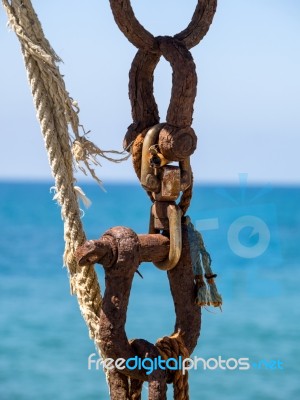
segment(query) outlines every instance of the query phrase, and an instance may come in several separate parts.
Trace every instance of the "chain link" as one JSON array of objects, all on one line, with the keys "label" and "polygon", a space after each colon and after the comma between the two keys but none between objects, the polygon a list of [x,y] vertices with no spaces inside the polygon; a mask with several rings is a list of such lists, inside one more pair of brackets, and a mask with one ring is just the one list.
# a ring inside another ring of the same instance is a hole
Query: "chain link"
[{"label": "chain link", "polygon": [[[192,127],[193,113],[193,108],[197,90],[197,77],[195,64],[189,49],[198,44],[207,32],[213,19],[217,4],[217,0],[198,0],[196,8],[191,21],[186,29],[172,37],[168,36],[161,36],[155,37],[141,25],[135,16],[129,0],[110,0],[112,11],[117,25],[131,43],[138,48],[129,73],[129,96],[131,103],[133,123],[129,126],[125,136],[123,145],[125,149],[132,143],[131,149],[134,167],[142,186],[148,193],[153,203],[150,214],[149,233],[160,233],[170,238],[170,245],[169,254],[167,260],[153,264],[163,270],[171,270],[178,264],[182,250],[182,217],[188,209],[192,195],[193,176],[190,164],[190,156],[194,153],[197,143],[197,137]],[[173,70],[171,98],[166,117],[166,122],[160,123],[159,112],[155,99],[153,86],[155,69],[162,55],[169,62]],[[187,389],[184,395],[174,397],[188,399]],[[182,192],[181,198],[178,206],[176,202]],[[174,162],[178,164],[169,165]]]}]

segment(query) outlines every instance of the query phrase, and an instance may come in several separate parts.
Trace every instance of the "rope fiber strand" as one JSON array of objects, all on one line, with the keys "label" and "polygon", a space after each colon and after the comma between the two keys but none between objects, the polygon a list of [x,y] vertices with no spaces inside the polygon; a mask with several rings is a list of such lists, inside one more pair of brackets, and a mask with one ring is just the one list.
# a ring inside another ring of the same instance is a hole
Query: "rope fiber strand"
[{"label": "rope fiber strand", "polygon": [[56,64],[60,59],[50,45],[43,32],[42,27],[32,6],[30,0],[14,0],[10,2],[3,0],[3,4],[8,16],[10,26],[16,34],[20,42],[28,77],[37,114],[55,183],[57,194],[56,198],[61,207],[61,212],[64,223],[64,237],[65,241],[64,262],[68,269],[72,294],[76,294],[81,312],[87,324],[91,338],[96,339],[96,334],[98,323],[98,317],[101,306],[101,292],[93,265],[84,266],[79,268],[73,254],[77,247],[84,243],[86,239],[81,220],[77,196],[74,188],[73,163],[68,128],[70,124],[74,134],[78,136],[78,116],[73,106],[73,102],[66,90],[63,79]]},{"label": "rope fiber strand", "polygon": [[[180,331],[170,336],[166,336],[162,338],[157,340],[156,344],[155,344],[160,354],[165,361],[171,358],[178,360],[180,355],[184,360],[190,357],[189,353],[185,345]],[[174,399],[179,400],[189,400],[189,394],[188,373],[183,374],[181,369],[175,371],[172,377],[173,384],[174,388]]]}]

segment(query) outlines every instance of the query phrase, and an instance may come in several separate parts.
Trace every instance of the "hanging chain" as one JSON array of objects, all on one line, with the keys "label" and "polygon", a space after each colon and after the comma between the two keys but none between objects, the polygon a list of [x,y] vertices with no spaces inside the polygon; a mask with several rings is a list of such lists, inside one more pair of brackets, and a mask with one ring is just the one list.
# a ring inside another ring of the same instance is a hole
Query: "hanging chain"
[{"label": "hanging chain", "polygon": [[[218,307],[222,301],[220,296],[211,301],[201,273],[204,267],[211,293],[218,295],[214,281],[215,276],[210,269],[210,258],[204,247],[201,235],[195,231],[188,217],[183,218],[189,206],[192,195],[193,178],[190,163],[190,157],[196,149],[197,137],[192,127],[193,106],[196,94],[197,78],[194,61],[189,49],[199,43],[209,29],[216,9],[217,0],[199,0],[191,22],[186,29],[173,37],[155,37],[141,26],[135,17],[129,0],[109,0],[117,25],[125,35],[138,49],[129,73],[129,94],[132,110],[133,123],[129,126],[124,139],[124,149],[130,146],[134,168],[139,180],[153,202],[150,215],[149,234],[137,235],[129,228],[117,227],[108,230],[99,240],[90,240],[77,250],[78,264],[97,262],[104,265],[106,288],[100,313],[99,333],[101,351],[111,359],[139,357],[144,359],[149,357],[153,360],[159,356],[164,360],[189,358],[195,348],[200,333],[201,315],[198,307],[210,304]],[[151,262],[160,269],[167,270],[176,316],[173,334],[157,340],[154,345],[143,339],[128,340],[125,329],[126,315],[133,276],[143,261]],[[167,383],[173,382],[175,400],[189,400],[188,375],[180,370],[174,371],[170,368],[156,369],[147,377],[144,369],[127,370],[115,368],[109,378],[111,400],[140,400],[143,381],[148,381],[148,400],[166,400]],[[154,71],[161,55],[172,65],[173,77],[171,98],[165,122],[161,123],[153,92]],[[201,252],[202,264],[199,258]]]},{"label": "hanging chain", "polygon": [[[142,26],[136,18],[133,11],[129,0],[109,0],[116,23],[129,41],[139,49],[133,61],[129,76],[129,95],[131,103],[133,122],[129,127],[124,139],[124,148],[133,142],[132,151],[135,169],[142,186],[148,193],[154,204],[151,209],[150,226],[149,233],[162,233],[170,237],[171,244],[169,256],[165,263],[156,264],[159,268],[167,270],[175,267],[180,257],[182,245],[181,240],[181,218],[186,212],[189,206],[192,195],[192,172],[189,158],[196,149],[197,137],[192,127],[193,107],[196,95],[197,79],[195,64],[189,49],[198,44],[208,30],[215,12],[217,2],[213,0],[199,0],[191,21],[187,28],[173,37],[167,36],[161,36],[155,37]],[[165,123],[159,123],[159,114],[153,91],[154,71],[161,55],[171,64],[173,72],[171,97]],[[181,192],[182,194],[179,204],[175,203]],[[179,162],[178,166],[168,165],[172,162]]]}]

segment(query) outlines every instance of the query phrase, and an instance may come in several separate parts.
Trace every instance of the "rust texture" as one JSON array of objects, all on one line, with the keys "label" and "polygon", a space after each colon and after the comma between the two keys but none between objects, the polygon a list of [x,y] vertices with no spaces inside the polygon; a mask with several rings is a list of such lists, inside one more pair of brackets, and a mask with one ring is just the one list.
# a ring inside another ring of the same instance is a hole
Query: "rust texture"
[{"label": "rust texture", "polygon": [[[153,259],[163,258],[168,254],[169,240],[160,234],[146,235],[136,235],[131,229],[122,227],[115,227],[106,232],[99,240],[87,242],[76,251],[77,262],[101,262],[105,271],[105,290],[102,308],[100,314],[100,323],[98,335],[100,339],[98,343],[105,357],[114,359],[121,358],[127,359],[135,356],[157,358],[160,354],[156,346],[142,339],[128,340],[125,330],[126,317],[131,287],[134,274],[140,263],[140,258]],[[190,256],[186,225],[182,224],[183,240],[183,250],[176,268],[168,272],[168,276],[175,309],[176,318],[174,330],[182,333],[183,340],[189,354],[194,350],[200,331],[201,314],[199,309],[195,304],[195,285]],[[139,382],[149,380],[149,400],[161,400],[166,399],[166,382],[173,378],[162,370],[157,370],[147,377],[145,370],[126,370],[119,371],[115,369],[109,375],[109,382],[111,394],[111,399],[125,400],[134,396],[128,397],[132,386],[128,384],[128,378],[133,379],[134,386],[139,387]],[[155,255],[157,250],[161,256]]]},{"label": "rust texture", "polygon": [[[195,65],[189,49],[198,44],[206,34],[212,21],[216,10],[217,0],[198,0],[192,19],[187,28],[173,37],[165,36],[155,37],[142,26],[135,16],[129,0],[109,0],[116,24],[131,43],[138,48],[129,73],[129,96],[131,104],[133,122],[128,128],[123,143],[124,147],[132,152],[134,169],[144,188],[154,204],[150,219],[150,234],[138,235],[129,228],[115,227],[106,232],[100,239],[89,241],[77,249],[76,256],[79,265],[98,263],[103,265],[105,272],[105,289],[102,307],[99,317],[99,330],[97,334],[97,343],[104,357],[113,359],[122,358],[127,359],[137,356],[143,359],[149,357],[153,359],[161,355],[165,358],[182,356],[187,357],[194,351],[200,333],[201,321],[201,311],[195,303],[196,291],[196,284],[192,266],[185,215],[192,197],[193,178],[189,158],[197,147],[197,137],[192,127],[193,109],[197,88],[197,78]],[[168,270],[167,274],[174,305],[176,318],[173,334],[159,339],[155,345],[143,339],[128,340],[125,329],[126,317],[132,282],[139,265],[144,261],[151,261],[160,269]],[[114,370],[109,373],[110,398],[114,400],[141,400],[142,382],[148,381],[148,400],[166,400],[167,383],[174,382],[174,400],[188,400],[188,378],[179,371],[174,371],[158,369],[147,375],[144,369],[121,369],[116,364]],[[161,56],[169,62],[173,71],[171,97],[165,123],[159,125],[159,113],[153,92],[154,72]],[[172,161],[178,162],[180,166],[167,166]],[[179,204],[175,203],[182,192]]]},{"label": "rust texture", "polygon": [[196,95],[197,78],[195,65],[191,54],[184,44],[174,38],[168,37],[158,37],[159,47],[164,57],[171,65],[173,70],[172,91],[170,103],[167,115],[167,123],[173,126],[180,127],[190,126],[192,124],[193,106]]},{"label": "rust texture", "polygon": [[[141,156],[144,137],[145,131],[143,133],[139,134],[133,144],[132,149],[132,156],[133,166],[137,176],[139,180],[141,176],[141,161],[142,157]],[[184,190],[180,199],[179,205],[184,215],[185,215],[189,207],[192,196],[193,188],[193,175],[191,172],[190,181],[190,185]],[[147,192],[148,195],[151,201],[154,202],[154,198],[152,192]]]},{"label": "rust texture", "polygon": [[129,75],[129,96],[131,103],[133,122],[129,127],[125,136],[123,145],[126,149],[138,135],[146,129],[156,125],[159,121],[159,114],[153,91],[154,70],[162,54],[171,65],[173,70],[172,90],[170,103],[167,114],[167,124],[163,129],[159,144],[161,152],[168,160],[182,160],[191,155],[196,148],[197,140],[195,132],[190,126],[192,123],[193,107],[196,95],[197,78],[194,61],[188,49],[179,41],[170,37],[158,37],[157,41],[159,49],[159,53],[152,53],[139,50],[134,58]]},{"label": "rust texture", "polygon": [[[87,241],[86,243],[78,248],[76,252],[76,257],[79,265],[87,265],[96,263],[100,263],[103,265],[110,265],[115,261],[116,253],[116,243],[109,234],[104,234],[100,239]],[[137,235],[138,241],[138,251],[139,263],[144,262],[159,262],[163,260],[167,257],[169,250],[169,245],[170,241],[167,237],[160,234],[143,234]]]},{"label": "rust texture", "polygon": [[161,151],[165,158],[169,159],[167,160],[181,161],[185,159],[191,155],[195,151],[197,144],[197,137],[193,129],[189,126],[181,128],[175,127],[171,125],[166,125],[162,129],[160,133],[159,138],[158,144]]},{"label": "rust texture", "polygon": [[115,21],[122,32],[133,45],[140,49],[145,50],[155,50],[155,40],[154,36],[143,27],[136,18],[132,9],[130,0],[110,0],[111,7]]},{"label": "rust texture", "polygon": [[[115,21],[122,32],[132,44],[138,48],[143,50],[155,52],[157,48],[154,36],[141,25],[135,16],[129,0],[109,0]],[[188,27],[173,37],[183,42],[188,49],[189,49],[197,45],[201,41],[208,31],[213,19],[217,5],[217,0],[198,0],[196,8]]]},{"label": "rust texture", "polygon": [[[102,353],[105,357],[114,359],[121,358],[127,359],[135,356],[136,354],[129,343],[125,330],[126,315],[133,277],[139,265],[139,243],[137,235],[130,229],[122,227],[115,227],[106,232],[103,236],[112,238],[116,247],[115,259],[111,262],[102,264],[105,270],[105,291],[100,316],[99,337],[101,338],[99,345]],[[131,371],[124,369],[123,373],[139,380],[146,380],[146,376],[145,371],[141,371],[137,369]],[[145,345],[147,352],[152,349]]]},{"label": "rust texture", "polygon": [[194,102],[196,96],[197,78],[194,61],[188,49],[179,41],[170,37],[158,37],[157,41],[159,49],[159,53],[149,53],[139,50],[136,55],[133,61],[129,76],[129,96],[131,103],[133,122],[129,127],[125,136],[123,145],[126,149],[137,137],[141,133],[146,129],[156,125],[159,121],[159,115],[157,105],[154,97],[153,90],[154,71],[161,55],[171,64],[173,72],[171,97],[166,120],[167,124],[162,129],[162,137],[159,142],[160,151],[169,161],[182,160],[191,155],[195,151],[197,143],[197,138],[193,129],[191,128]]},{"label": "rust texture", "polygon": [[173,37],[185,43],[188,50],[195,46],[201,41],[208,31],[213,20],[216,11],[217,5],[217,0],[198,0],[196,8],[191,21],[185,30],[184,30]]},{"label": "rust texture", "polygon": [[131,104],[133,123],[129,126],[124,139],[123,147],[126,148],[136,139],[137,135],[145,129],[155,125],[159,122],[159,114],[158,109],[153,92],[154,71],[159,61],[161,54],[159,53],[153,53],[139,50],[133,60],[129,74],[129,96]]},{"label": "rust texture", "polygon": [[182,224],[182,225],[182,254],[179,262],[175,268],[167,272],[170,284],[171,291],[175,308],[176,320],[174,330],[176,333],[180,330],[183,334],[184,343],[191,355],[197,343],[200,332],[201,318],[201,310],[195,303],[195,288],[194,277],[192,267],[186,223]]},{"label": "rust texture", "polygon": [[[123,145],[126,150],[143,130],[151,127],[159,122],[159,115],[153,92],[153,74],[161,55],[170,63],[173,69],[173,79],[171,99],[167,117],[168,125],[159,144],[162,153],[168,160],[182,160],[195,152],[197,142],[195,133],[190,127],[192,123],[193,106],[196,93],[197,80],[193,58],[188,50],[198,44],[206,34],[212,22],[216,10],[217,0],[198,0],[196,8],[191,21],[186,29],[172,37],[155,37],[140,24],[135,17],[129,0],[110,0],[111,6],[116,23],[129,41],[139,49],[133,61],[129,76],[129,95],[131,103],[133,123],[129,127],[124,139]],[[180,130],[180,135],[184,136],[185,130],[188,137],[186,141],[177,137],[173,139],[174,130]]]}]

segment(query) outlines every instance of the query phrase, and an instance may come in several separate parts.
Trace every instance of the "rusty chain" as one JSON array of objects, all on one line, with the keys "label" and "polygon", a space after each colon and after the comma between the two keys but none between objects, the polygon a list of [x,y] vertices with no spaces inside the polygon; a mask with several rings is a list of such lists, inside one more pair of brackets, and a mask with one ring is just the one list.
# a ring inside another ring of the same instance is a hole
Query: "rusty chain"
[{"label": "rusty chain", "polygon": [[[129,0],[110,0],[111,8],[117,25],[131,43],[138,48],[129,73],[129,96],[131,104],[133,123],[129,126],[124,139],[124,148],[128,148],[130,144],[134,168],[143,188],[147,191],[153,203],[150,220],[149,235],[136,235],[130,228],[116,227],[109,230],[98,240],[92,240],[79,247],[76,255],[79,266],[91,263],[101,263],[105,271],[106,288],[101,311],[98,337],[101,350],[106,357],[115,359],[120,358],[127,359],[136,356],[142,358],[149,357],[153,359],[160,355],[164,358],[188,357],[194,351],[200,332],[201,312],[195,302],[196,283],[194,279],[187,225],[187,220],[184,216],[191,200],[193,179],[189,158],[196,149],[197,137],[192,127],[193,107],[196,95],[197,79],[194,61],[189,49],[198,44],[208,31],[216,10],[217,0],[198,0],[196,8],[191,21],[185,30],[173,36],[155,37],[142,26],[136,18]],[[142,261],[151,261],[160,269],[167,271],[175,309],[176,319],[173,335],[162,338],[154,345],[142,339],[128,340],[125,330],[126,317],[131,287],[134,274]],[[144,370],[115,368],[109,375],[108,380],[111,400],[141,400],[142,383],[147,380],[149,384],[148,400],[166,400],[166,384],[173,382],[175,400],[189,400],[187,375],[183,376],[180,371],[157,370],[147,376]],[[165,123],[160,123],[158,110],[153,91],[154,71],[162,55],[171,65],[173,72],[171,99]],[[178,165],[169,165],[175,161]]]},{"label": "rusty chain", "polygon": [[[215,12],[217,2],[213,0],[199,0],[191,21],[186,29],[172,37],[168,36],[161,36],[155,37],[142,26],[136,18],[132,9],[130,1],[109,0],[115,20],[120,29],[131,43],[139,49],[132,63],[129,75],[129,96],[131,103],[133,122],[129,127],[126,133],[123,144],[126,149],[133,141],[132,150],[134,168],[143,187],[146,191],[154,204],[151,212],[150,233],[169,232],[172,243],[168,262],[156,265],[162,269],[172,269],[178,262],[180,255],[181,241],[179,236],[181,216],[185,214],[190,204],[192,195],[193,177],[190,165],[189,158],[196,149],[197,137],[192,127],[193,108],[196,95],[197,79],[195,64],[189,49],[198,44],[208,30]],[[159,123],[159,114],[154,95],[153,83],[154,79],[154,71],[162,55],[171,65],[173,72],[171,97],[166,118],[166,123]],[[171,220],[178,222],[170,224],[169,215],[178,215]],[[178,167],[167,165],[175,161],[180,162]],[[174,203],[182,193],[178,206]]]}]

